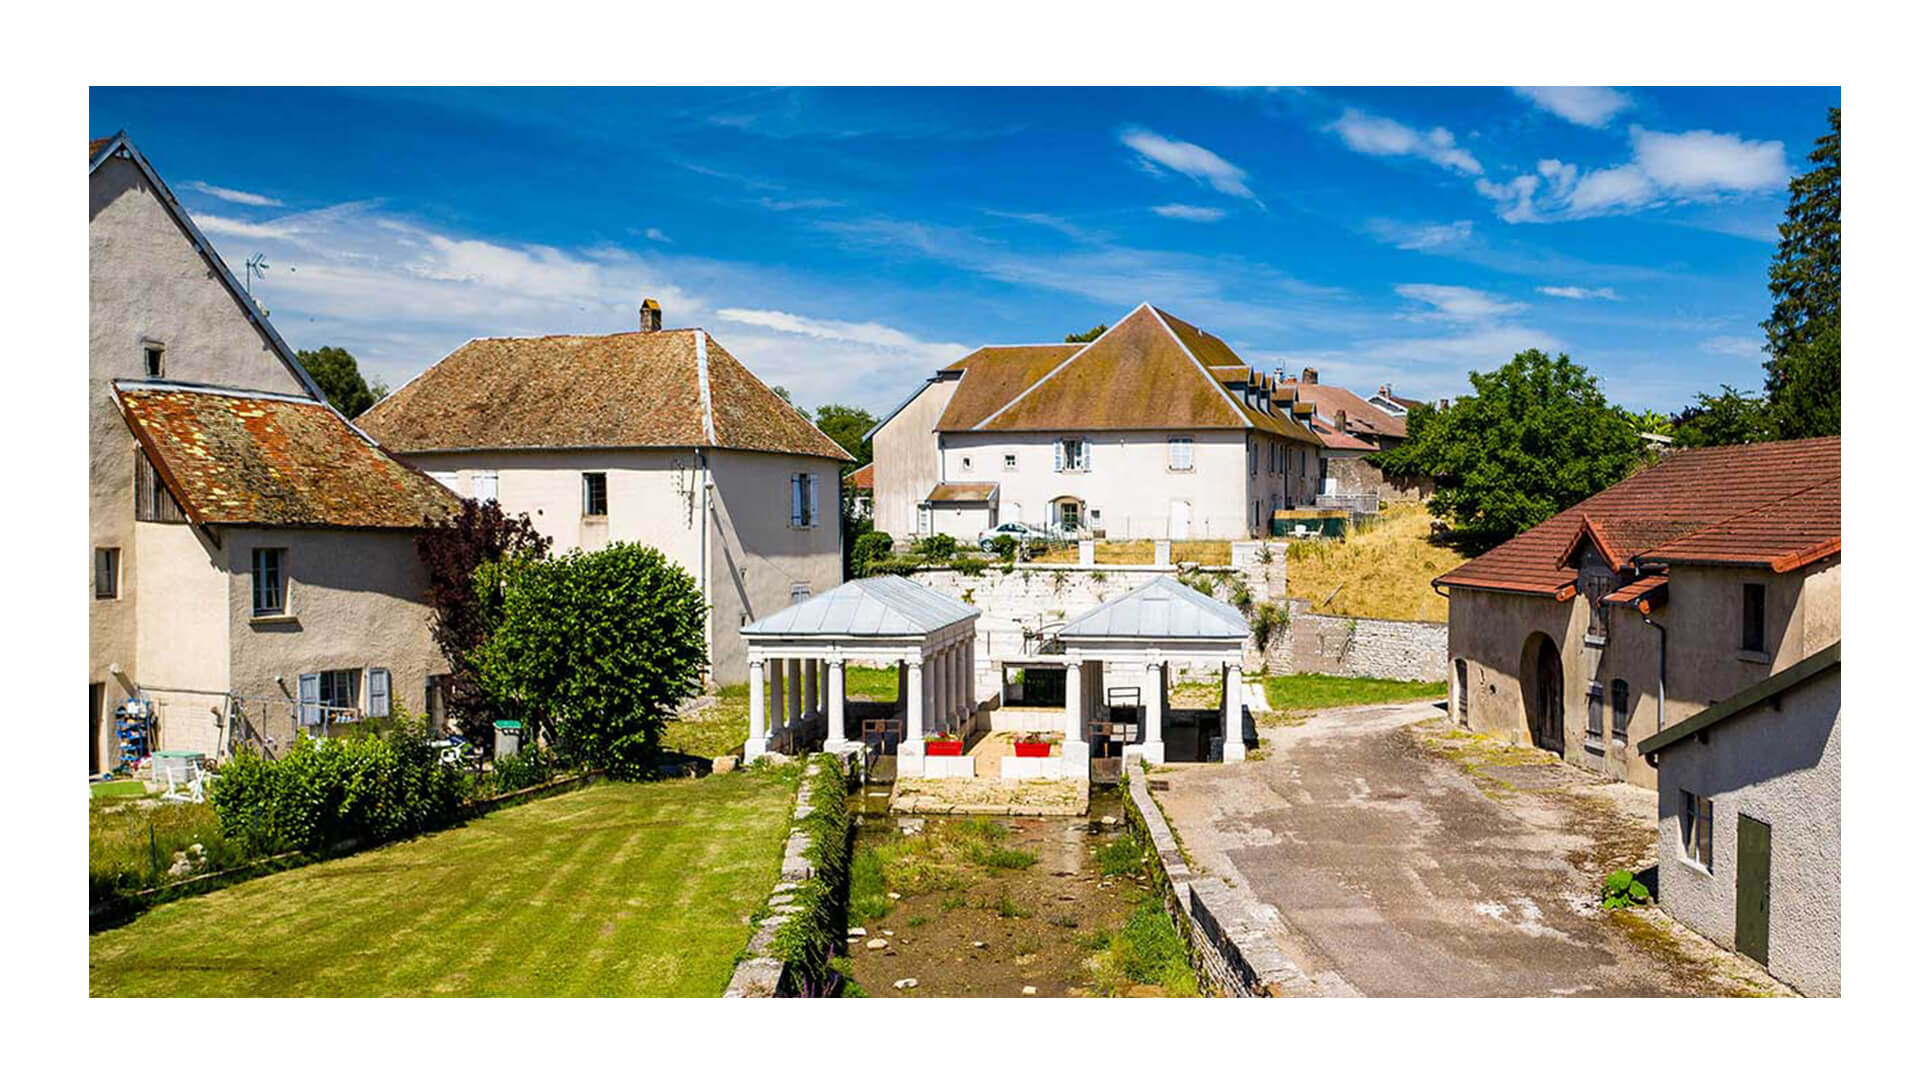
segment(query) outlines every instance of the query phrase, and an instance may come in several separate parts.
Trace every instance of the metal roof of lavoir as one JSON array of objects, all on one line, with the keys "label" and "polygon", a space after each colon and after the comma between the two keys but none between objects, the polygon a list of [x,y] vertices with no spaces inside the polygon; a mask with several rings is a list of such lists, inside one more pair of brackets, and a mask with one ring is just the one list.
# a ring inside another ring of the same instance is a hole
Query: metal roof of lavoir
[{"label": "metal roof of lavoir", "polygon": [[1167,576],[1161,576],[1072,619],[1058,633],[1059,638],[1169,639],[1244,639],[1250,632],[1247,622],[1235,607],[1192,589]]},{"label": "metal roof of lavoir", "polygon": [[899,576],[883,576],[849,581],[830,591],[811,598],[741,628],[743,636],[822,637],[908,637],[925,635],[977,617],[981,611],[931,588]]}]

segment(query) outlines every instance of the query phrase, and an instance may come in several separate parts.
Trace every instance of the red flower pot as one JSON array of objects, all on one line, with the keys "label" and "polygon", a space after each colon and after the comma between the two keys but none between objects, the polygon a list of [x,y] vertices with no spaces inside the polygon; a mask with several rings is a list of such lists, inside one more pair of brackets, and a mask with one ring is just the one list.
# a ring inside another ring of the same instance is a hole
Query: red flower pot
[{"label": "red flower pot", "polygon": [[1032,742],[1019,740],[1015,742],[1015,753],[1018,758],[1044,758],[1049,756],[1050,742]]},{"label": "red flower pot", "polygon": [[925,740],[925,754],[931,756],[961,756],[963,749],[963,740]]}]

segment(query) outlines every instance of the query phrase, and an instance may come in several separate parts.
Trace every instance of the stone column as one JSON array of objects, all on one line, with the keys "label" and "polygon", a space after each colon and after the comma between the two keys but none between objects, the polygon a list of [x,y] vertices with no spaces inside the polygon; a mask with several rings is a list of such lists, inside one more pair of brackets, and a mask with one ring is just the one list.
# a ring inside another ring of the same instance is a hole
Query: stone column
[{"label": "stone column", "polygon": [[827,663],[826,704],[827,727],[824,748],[825,752],[840,753],[846,748],[845,725],[845,677],[844,664],[841,659],[832,659]]},{"label": "stone column", "polygon": [[819,684],[819,661],[814,658],[804,660],[802,671],[801,694],[803,706],[801,717],[807,721],[814,721],[822,717]]},{"label": "stone column", "polygon": [[1225,666],[1225,680],[1223,698],[1224,737],[1222,758],[1224,762],[1237,762],[1245,760],[1245,750],[1242,731],[1242,667],[1235,662]]},{"label": "stone column", "polygon": [[787,668],[784,660],[780,658],[768,659],[770,693],[769,698],[769,733],[780,734],[787,726],[789,721],[786,715],[786,682]]},{"label": "stone column", "polygon": [[897,664],[897,689],[895,702],[900,714],[907,708],[907,667],[905,662],[900,660]]},{"label": "stone column", "polygon": [[1088,772],[1089,756],[1089,745],[1085,738],[1084,724],[1087,714],[1084,701],[1086,671],[1082,659],[1072,656],[1067,663],[1065,686],[1066,705],[1065,714],[1065,737],[1061,752],[1067,777],[1077,777],[1079,773]]},{"label": "stone column", "polygon": [[904,663],[905,679],[905,711],[904,732],[900,740],[898,751],[898,773],[900,777],[923,777],[923,763],[924,708],[926,701],[922,664],[920,660]]},{"label": "stone column", "polygon": [[802,659],[789,657],[786,661],[787,670],[785,683],[786,703],[786,723],[793,728],[801,728],[804,720],[802,708]]},{"label": "stone column", "polygon": [[749,660],[749,732],[744,748],[744,758],[746,762],[755,760],[766,753],[768,748],[765,703],[764,661],[760,658]]},{"label": "stone column", "polygon": [[1165,749],[1162,737],[1163,696],[1162,677],[1164,665],[1163,660],[1151,662],[1146,666],[1140,685],[1143,724],[1142,743],[1142,755],[1145,762],[1155,764],[1165,763]]}]

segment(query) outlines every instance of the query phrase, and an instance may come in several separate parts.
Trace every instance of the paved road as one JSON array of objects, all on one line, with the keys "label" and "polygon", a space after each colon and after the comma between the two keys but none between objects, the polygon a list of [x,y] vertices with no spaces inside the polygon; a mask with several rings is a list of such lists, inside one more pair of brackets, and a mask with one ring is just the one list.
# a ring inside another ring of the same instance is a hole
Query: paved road
[{"label": "paved road", "polygon": [[1159,774],[1172,782],[1159,799],[1197,866],[1227,879],[1273,921],[1274,936],[1322,994],[1371,996],[1694,995],[1774,991],[1761,975],[1659,914],[1604,914],[1595,903],[1601,878],[1615,867],[1645,868],[1653,862],[1652,792],[1608,781],[1540,754],[1454,731],[1431,705],[1404,705],[1327,711],[1298,726],[1262,730],[1268,755],[1258,762],[1188,766]]}]

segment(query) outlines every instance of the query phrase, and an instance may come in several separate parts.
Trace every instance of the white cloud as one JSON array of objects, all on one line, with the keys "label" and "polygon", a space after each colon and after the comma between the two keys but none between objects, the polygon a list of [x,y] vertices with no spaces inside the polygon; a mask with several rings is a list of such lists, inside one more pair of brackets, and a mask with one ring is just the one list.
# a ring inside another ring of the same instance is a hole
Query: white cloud
[{"label": "white cloud", "polygon": [[673,243],[668,235],[658,228],[650,227],[643,232],[646,239],[659,243]]},{"label": "white cloud", "polygon": [[856,323],[812,318],[778,310],[762,310],[725,307],[715,311],[718,318],[724,321],[813,338],[896,349],[922,350],[953,360],[967,352],[970,348],[956,343],[925,343],[900,330],[875,322]]},{"label": "white cloud", "polygon": [[1348,108],[1329,126],[1352,150],[1378,156],[1415,156],[1462,174],[1477,175],[1483,172],[1482,166],[1471,153],[1457,146],[1453,134],[1441,126],[1423,132],[1391,119],[1368,114],[1354,108]]},{"label": "white cloud", "polygon": [[1540,286],[1538,292],[1545,295],[1570,300],[1600,300],[1617,301],[1622,300],[1611,287]]},{"label": "white cloud", "polygon": [[259,223],[207,214],[191,215],[197,226],[206,234],[217,234],[254,239],[277,239],[288,238],[294,235],[290,227],[279,222]]},{"label": "white cloud", "polygon": [[1508,300],[1486,292],[1466,287],[1431,284],[1401,284],[1395,286],[1395,292],[1401,296],[1430,306],[1431,311],[1423,313],[1420,318],[1445,320],[1455,322],[1471,322],[1486,321],[1523,310],[1526,306],[1522,303]]},{"label": "white cloud", "polygon": [[1515,91],[1538,106],[1572,123],[1588,127],[1602,127],[1616,114],[1632,106],[1632,101],[1627,95],[1607,87],[1569,86],[1514,87]]},{"label": "white cloud", "polygon": [[1226,217],[1227,213],[1224,209],[1178,203],[1172,203],[1151,207],[1152,212],[1163,217],[1194,222],[1216,222]]},{"label": "white cloud", "polygon": [[1155,172],[1160,167],[1174,171],[1225,194],[1257,201],[1257,197],[1248,186],[1246,172],[1210,150],[1196,144],[1170,139],[1145,129],[1129,129],[1120,134],[1121,141],[1140,155],[1140,163]]},{"label": "white cloud", "polygon": [[1668,203],[1700,202],[1776,190],[1790,175],[1781,141],[1750,141],[1738,135],[1701,130],[1679,133],[1654,132],[1636,125],[1629,129],[1633,150],[1633,160],[1618,166],[1582,172],[1576,166],[1553,159],[1539,161],[1536,174],[1522,174],[1502,183],[1480,180],[1476,189],[1497,204],[1497,214],[1507,222],[1567,220],[1630,212]]},{"label": "white cloud", "polygon": [[201,181],[192,181],[187,187],[226,202],[250,206],[267,207],[281,207],[283,202],[272,197],[255,193],[212,185]]},{"label": "white cloud", "polygon": [[1458,244],[1469,240],[1472,235],[1472,223],[1466,220],[1444,223],[1404,223],[1386,219],[1374,219],[1367,222],[1367,229],[1377,239],[1405,250],[1423,250]]},{"label": "white cloud", "polygon": [[1763,351],[1763,339],[1743,336],[1718,336],[1701,341],[1698,346],[1703,352],[1734,357],[1759,358]]}]

